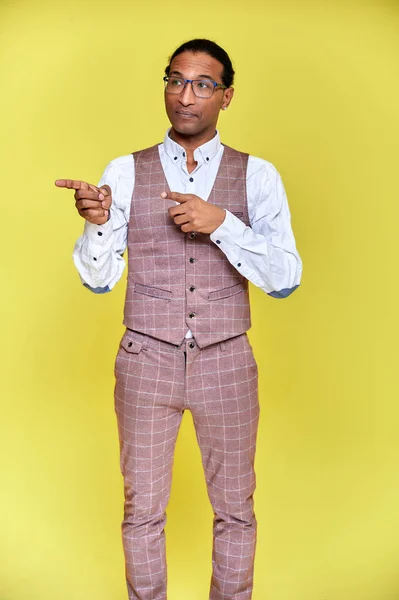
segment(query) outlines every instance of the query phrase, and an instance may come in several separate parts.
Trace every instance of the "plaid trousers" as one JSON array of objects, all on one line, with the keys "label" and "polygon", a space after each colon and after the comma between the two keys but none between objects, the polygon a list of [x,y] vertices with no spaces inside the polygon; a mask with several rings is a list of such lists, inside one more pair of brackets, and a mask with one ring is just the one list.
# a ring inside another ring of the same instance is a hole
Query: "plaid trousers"
[{"label": "plaid trousers", "polygon": [[202,459],[209,498],[214,512],[213,530],[212,571],[209,600],[251,600],[253,584],[253,572],[256,541],[256,521],[253,505],[255,482],[254,462],[259,415],[257,383],[257,366],[246,334],[200,349],[193,339],[185,339],[179,347],[127,329],[121,341],[115,364],[115,407],[120,445],[120,465],[124,480],[124,518],[122,522],[122,534],[128,595],[129,600],[167,600],[167,574],[164,527],[166,522],[165,512],[170,494],[174,449],[184,409],[191,411]]}]

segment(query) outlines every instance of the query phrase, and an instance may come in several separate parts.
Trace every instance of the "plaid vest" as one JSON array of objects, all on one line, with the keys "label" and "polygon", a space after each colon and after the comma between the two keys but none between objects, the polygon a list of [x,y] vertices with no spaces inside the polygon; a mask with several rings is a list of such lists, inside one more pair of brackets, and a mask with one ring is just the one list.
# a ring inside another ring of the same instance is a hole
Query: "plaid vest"
[{"label": "plaid vest", "polygon": [[[206,234],[182,232],[169,216],[168,209],[173,203],[160,197],[161,192],[170,190],[159,157],[158,145],[133,153],[135,165],[135,180],[128,231],[128,277],[124,317],[124,325],[128,328],[179,346],[188,329],[192,331],[198,346],[203,347],[240,335],[250,328],[250,315],[248,282],[229,262],[221,250]],[[246,174],[248,155],[225,146],[220,166],[208,201],[228,210],[249,225],[246,191]]]}]

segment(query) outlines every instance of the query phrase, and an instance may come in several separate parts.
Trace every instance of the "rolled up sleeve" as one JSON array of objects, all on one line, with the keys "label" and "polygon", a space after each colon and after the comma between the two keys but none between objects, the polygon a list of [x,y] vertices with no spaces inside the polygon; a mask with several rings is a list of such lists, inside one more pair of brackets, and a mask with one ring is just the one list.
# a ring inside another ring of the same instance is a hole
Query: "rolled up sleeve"
[{"label": "rolled up sleeve", "polygon": [[248,280],[274,298],[285,298],[294,292],[300,284],[302,273],[302,262],[298,252],[291,224],[291,217],[286,194],[280,174],[270,163],[261,160],[261,166],[247,180],[248,209],[250,220],[250,226],[246,226],[241,220],[227,210],[225,220],[211,235],[212,240],[226,256],[230,263]]}]

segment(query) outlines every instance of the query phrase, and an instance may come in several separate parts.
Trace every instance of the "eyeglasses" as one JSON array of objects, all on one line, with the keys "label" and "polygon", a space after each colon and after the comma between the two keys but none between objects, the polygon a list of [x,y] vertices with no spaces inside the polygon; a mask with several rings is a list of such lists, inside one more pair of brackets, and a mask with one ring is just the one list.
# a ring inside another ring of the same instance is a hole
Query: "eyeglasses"
[{"label": "eyeglasses", "polygon": [[218,83],[207,79],[200,79],[190,80],[178,77],[168,77],[166,76],[162,78],[165,83],[165,92],[173,94],[180,94],[184,90],[187,83],[190,83],[195,96],[202,98],[211,98],[216,88],[225,89],[228,87]]}]

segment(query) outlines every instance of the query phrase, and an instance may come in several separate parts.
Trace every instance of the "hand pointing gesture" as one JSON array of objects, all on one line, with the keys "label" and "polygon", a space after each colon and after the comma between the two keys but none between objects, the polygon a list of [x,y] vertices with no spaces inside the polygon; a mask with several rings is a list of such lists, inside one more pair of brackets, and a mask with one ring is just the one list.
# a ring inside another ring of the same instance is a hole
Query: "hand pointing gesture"
[{"label": "hand pointing gesture", "polygon": [[90,223],[101,225],[107,222],[109,214],[109,210],[112,203],[112,192],[109,186],[105,185],[100,188],[84,181],[61,179],[54,182],[56,186],[75,190],[74,196],[76,201],[75,204],[79,214]]},{"label": "hand pointing gesture", "polygon": [[174,221],[176,225],[180,226],[182,232],[195,232],[209,234],[213,233],[223,222],[225,218],[225,211],[220,207],[203,200],[199,197],[193,194],[182,194],[174,192],[163,192],[160,196],[164,199],[176,201],[180,204],[168,209],[169,215]]}]

